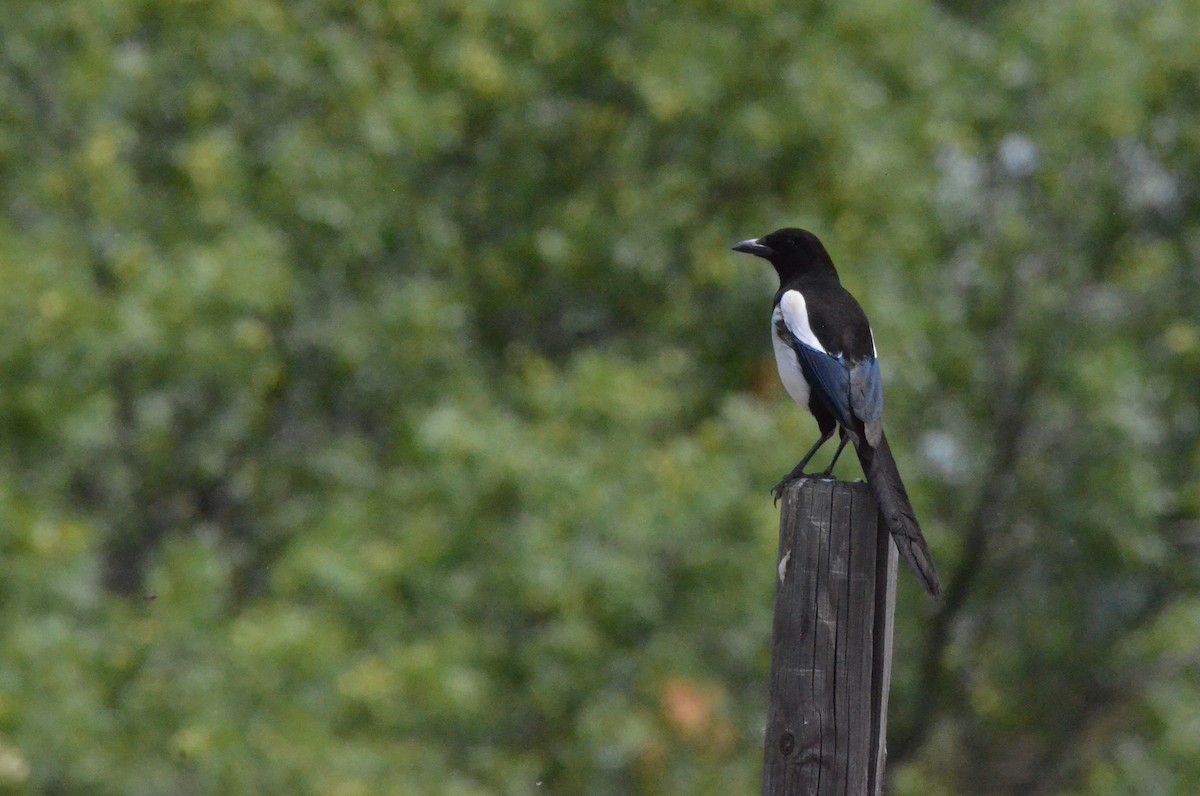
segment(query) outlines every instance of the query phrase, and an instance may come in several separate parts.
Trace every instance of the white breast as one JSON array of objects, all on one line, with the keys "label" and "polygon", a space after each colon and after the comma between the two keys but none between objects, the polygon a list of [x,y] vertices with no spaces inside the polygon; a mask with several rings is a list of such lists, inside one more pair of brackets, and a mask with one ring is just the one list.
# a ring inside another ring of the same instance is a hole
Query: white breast
[{"label": "white breast", "polygon": [[795,350],[786,342],[779,337],[776,326],[783,315],[778,305],[773,312],[771,323],[771,338],[773,343],[777,366],[781,380],[787,392],[797,404],[808,410],[809,386],[803,375]]}]

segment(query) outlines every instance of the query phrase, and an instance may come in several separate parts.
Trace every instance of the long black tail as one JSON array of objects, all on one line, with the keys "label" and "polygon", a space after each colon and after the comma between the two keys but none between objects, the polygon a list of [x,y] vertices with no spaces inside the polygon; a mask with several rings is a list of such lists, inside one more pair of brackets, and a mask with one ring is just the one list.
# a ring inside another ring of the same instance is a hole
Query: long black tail
[{"label": "long black tail", "polygon": [[930,551],[921,531],[886,438],[880,430],[879,445],[872,447],[862,435],[851,435],[866,478],[874,493],[883,517],[901,556],[915,573],[924,588],[935,598],[939,597],[941,586]]}]

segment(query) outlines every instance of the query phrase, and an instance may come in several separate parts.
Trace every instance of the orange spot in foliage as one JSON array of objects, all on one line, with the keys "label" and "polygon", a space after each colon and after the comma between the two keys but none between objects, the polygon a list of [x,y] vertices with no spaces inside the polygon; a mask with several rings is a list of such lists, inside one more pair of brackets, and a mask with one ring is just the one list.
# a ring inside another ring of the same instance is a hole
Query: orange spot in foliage
[{"label": "orange spot in foliage", "polygon": [[663,687],[661,703],[664,716],[669,724],[681,734],[694,737],[704,734],[711,724],[716,700],[711,688],[706,688],[683,678],[672,678]]},{"label": "orange spot in foliage", "polygon": [[668,725],[677,733],[698,745],[707,754],[723,755],[729,753],[737,743],[737,727],[729,718],[721,715],[720,709],[725,700],[725,694],[718,685],[694,681],[681,677],[675,677],[668,680],[663,686],[660,699],[663,715]]}]

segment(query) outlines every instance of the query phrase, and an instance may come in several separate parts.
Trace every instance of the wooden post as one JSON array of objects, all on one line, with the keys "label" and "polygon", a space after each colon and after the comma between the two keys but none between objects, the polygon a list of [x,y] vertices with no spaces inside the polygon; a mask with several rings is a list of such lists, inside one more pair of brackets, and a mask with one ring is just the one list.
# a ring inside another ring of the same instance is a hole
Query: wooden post
[{"label": "wooden post", "polygon": [[890,683],[897,551],[881,521],[874,498],[867,484],[805,479],[789,486],[783,495],[770,677],[769,708],[764,757],[763,796],[834,796],[875,796],[882,793],[885,759],[887,700]]}]

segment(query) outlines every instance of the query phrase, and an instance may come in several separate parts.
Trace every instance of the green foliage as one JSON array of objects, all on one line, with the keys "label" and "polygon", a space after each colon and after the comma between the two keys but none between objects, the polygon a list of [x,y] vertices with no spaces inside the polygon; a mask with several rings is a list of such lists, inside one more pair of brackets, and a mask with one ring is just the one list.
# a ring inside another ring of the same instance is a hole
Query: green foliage
[{"label": "green foliage", "polygon": [[944,575],[964,599],[936,609],[902,576],[892,712],[892,771],[896,792],[1190,793],[1200,771],[1196,729],[1200,427],[1200,205],[1187,175],[1200,171],[1194,2],[741,2],[680,7],[572,2],[150,2],[9,0],[0,29],[0,429],[0,793],[747,793],[758,786],[776,521],[766,490],[809,444],[814,427],[775,387],[764,321],[772,276],[726,251],[730,242],[786,224],[817,230],[872,316],[884,359],[890,434]]}]

